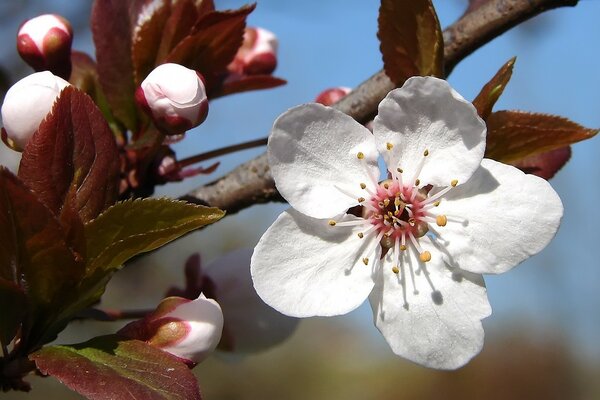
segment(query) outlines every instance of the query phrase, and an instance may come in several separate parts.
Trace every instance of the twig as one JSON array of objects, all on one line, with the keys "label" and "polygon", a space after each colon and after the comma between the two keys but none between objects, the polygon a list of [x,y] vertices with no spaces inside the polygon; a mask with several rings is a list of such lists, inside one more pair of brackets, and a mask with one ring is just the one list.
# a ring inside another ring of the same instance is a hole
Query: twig
[{"label": "twig", "polygon": [[[550,9],[576,5],[579,0],[491,0],[466,14],[444,31],[444,53],[445,69],[447,74],[463,59],[482,46],[518,24]],[[191,191],[181,198],[191,202],[218,207],[227,211],[229,215],[254,204],[282,200],[275,187],[273,179],[270,173],[266,153],[239,166],[224,176],[204,186]],[[382,69],[357,87],[347,96],[334,105],[335,108],[353,117],[359,122],[364,123],[373,117],[379,103],[394,86]]]},{"label": "twig", "polygon": [[234,145],[221,148],[200,154],[183,159],[178,161],[178,165],[182,168],[204,161],[224,155],[239,151],[267,145],[267,138],[259,139]]}]

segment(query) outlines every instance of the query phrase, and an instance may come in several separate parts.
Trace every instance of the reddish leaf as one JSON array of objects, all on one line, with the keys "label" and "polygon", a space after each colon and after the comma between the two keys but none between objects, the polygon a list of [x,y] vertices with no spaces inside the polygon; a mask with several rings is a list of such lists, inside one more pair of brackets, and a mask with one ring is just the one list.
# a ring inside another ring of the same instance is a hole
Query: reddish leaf
[{"label": "reddish leaf", "polygon": [[144,4],[145,0],[133,0],[129,1],[117,0],[95,0],[92,10],[91,26],[96,52],[97,65],[101,86],[113,113],[130,131],[136,131],[137,125],[136,108],[134,98],[135,87],[134,83],[132,58],[131,53],[133,27],[133,22]]},{"label": "reddish leaf", "polygon": [[77,188],[75,206],[84,222],[91,220],[107,207],[115,203],[118,193],[119,156],[113,135],[101,113],[90,98],[81,91],[68,87],[63,90],[49,115],[42,123],[27,145],[23,153],[18,175],[25,183],[56,215],[60,215],[68,192],[73,184]]},{"label": "reddish leaf", "polygon": [[83,344],[45,347],[30,356],[42,373],[55,377],[68,387],[92,400],[127,399],[162,400],[188,400],[201,399],[197,381],[192,373],[183,362],[169,354],[138,340],[127,340],[115,335],[95,338]]},{"label": "reddish leaf", "polygon": [[557,149],[531,156],[516,162],[512,164],[527,173],[536,175],[547,180],[552,178],[566,163],[571,158],[571,150],[570,146],[566,146]]},{"label": "reddish leaf", "polygon": [[277,87],[288,83],[284,80],[270,75],[255,75],[253,76],[244,76],[239,79],[226,82],[216,91],[214,93],[210,93],[210,97],[214,98],[247,91],[267,89]]},{"label": "reddish leaf", "polygon": [[168,56],[166,61],[180,64],[200,72],[207,78],[219,75],[233,59],[242,42],[248,14],[254,9],[255,4],[231,11],[216,11],[208,13],[198,23],[194,29],[196,32],[181,41]]},{"label": "reddish leaf", "polygon": [[151,10],[152,14],[139,21],[139,25],[135,25],[132,43],[132,56],[134,80],[137,87],[154,68],[157,55],[165,29],[165,25],[171,13],[171,1],[167,0]]},{"label": "reddish leaf", "polygon": [[0,243],[2,243],[0,254],[0,264],[3,278],[21,287],[35,306],[53,305],[78,283],[84,272],[84,265],[76,261],[66,242],[64,233],[59,222],[52,214],[17,177],[2,167],[0,171]]},{"label": "reddish leaf", "polygon": [[201,17],[205,15],[210,12],[215,11],[215,5],[213,0],[195,0],[196,6],[198,12],[198,16]]},{"label": "reddish leaf", "polygon": [[598,129],[589,129],[560,116],[522,112],[523,111],[499,111],[491,114],[487,121],[488,130],[486,151],[485,156],[506,163],[512,163],[534,155],[550,151],[583,140],[591,138],[598,133]]},{"label": "reddish leaf", "polygon": [[482,89],[478,95],[474,100],[473,103],[479,114],[482,119],[486,120],[491,112],[493,107],[503,92],[512,75],[513,67],[517,57],[513,57],[506,63],[503,66],[496,74]]},{"label": "reddish leaf", "polygon": [[180,0],[172,6],[171,14],[165,24],[162,36],[159,42],[159,48],[155,60],[156,65],[161,64],[174,47],[184,38],[190,34],[199,17],[196,6],[192,0]]},{"label": "reddish leaf", "polygon": [[380,48],[383,58],[385,72],[394,83],[400,85],[409,77],[418,75],[425,76],[432,75],[438,77],[443,77],[443,40],[441,27],[431,0],[382,0],[379,12],[378,25],[378,37],[380,41]]},{"label": "reddish leaf", "polygon": [[7,346],[11,342],[18,330],[22,321],[27,314],[27,299],[23,290],[13,283],[0,278],[0,309],[3,312],[0,312],[0,344]]}]

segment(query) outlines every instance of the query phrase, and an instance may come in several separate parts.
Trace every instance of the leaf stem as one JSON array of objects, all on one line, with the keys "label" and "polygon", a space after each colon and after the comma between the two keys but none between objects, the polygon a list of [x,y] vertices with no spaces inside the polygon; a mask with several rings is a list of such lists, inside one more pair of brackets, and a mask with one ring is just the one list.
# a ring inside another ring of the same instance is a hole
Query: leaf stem
[{"label": "leaf stem", "polygon": [[217,157],[236,152],[257,147],[266,146],[268,138],[267,137],[255,140],[234,145],[221,148],[186,158],[182,160],[178,161],[178,166],[181,168],[207,160]]}]

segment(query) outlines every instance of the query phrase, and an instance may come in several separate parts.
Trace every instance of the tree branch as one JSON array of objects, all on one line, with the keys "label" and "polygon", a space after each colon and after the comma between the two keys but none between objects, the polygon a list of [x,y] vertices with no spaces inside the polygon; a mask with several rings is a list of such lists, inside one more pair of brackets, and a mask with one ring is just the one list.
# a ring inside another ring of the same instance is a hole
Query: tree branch
[{"label": "tree branch", "polygon": [[[451,26],[444,30],[444,61],[447,75],[463,59],[482,46],[518,24],[550,9],[567,6],[575,6],[579,0],[489,0],[477,8],[467,13]],[[191,191],[181,198],[194,203],[214,206],[224,210],[231,214],[257,203],[283,200],[275,187],[273,179],[270,173],[266,153],[239,166],[226,175],[204,186]],[[395,86],[382,70],[372,76],[339,101],[333,107],[353,117],[363,124],[374,117],[379,103]]]}]

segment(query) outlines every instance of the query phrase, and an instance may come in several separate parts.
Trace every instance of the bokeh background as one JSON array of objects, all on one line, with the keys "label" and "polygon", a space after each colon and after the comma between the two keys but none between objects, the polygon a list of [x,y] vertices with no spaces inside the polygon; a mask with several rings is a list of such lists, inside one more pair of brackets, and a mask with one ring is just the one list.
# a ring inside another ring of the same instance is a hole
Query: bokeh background
[{"label": "bokeh background", "polygon": [[[304,319],[289,341],[257,355],[236,356],[217,354],[195,369],[206,399],[454,399],[600,399],[600,263],[596,252],[599,243],[600,211],[597,206],[600,195],[600,139],[573,145],[573,158],[551,182],[565,203],[564,219],[557,237],[543,252],[507,274],[486,277],[493,315],[484,321],[487,341],[483,352],[466,367],[456,372],[430,371],[394,356],[372,323],[368,304],[343,317]],[[287,108],[313,99],[324,87],[357,85],[382,67],[376,36],[378,2],[361,0],[297,1],[259,0],[257,9],[250,17],[249,24],[273,30],[280,39],[279,65],[275,73],[290,82],[282,88],[233,96],[212,102],[208,120],[175,147],[179,158],[267,135],[274,119]],[[581,0],[577,7],[550,11],[497,38],[458,65],[448,80],[466,99],[473,99],[479,90],[510,57],[518,56],[513,78],[495,109],[517,109],[562,115],[588,127],[600,127],[600,0]],[[189,254],[198,250],[206,262],[239,247],[252,247],[285,205],[260,205],[229,217],[202,232],[192,234],[152,256],[142,258],[119,273],[108,288],[103,306],[118,308],[136,308],[156,305],[169,284],[181,284],[183,263]],[[4,86],[32,72],[18,57],[14,46],[17,27],[24,19],[48,12],[60,13],[71,21],[76,32],[74,48],[94,54],[88,23],[91,1],[55,0],[0,0],[0,63]],[[212,175],[162,187],[157,194],[177,196],[224,173],[263,151],[259,148],[220,158],[221,167]],[[29,394],[12,393],[0,394],[5,399],[76,399],[81,398],[51,379],[32,377],[33,391]],[[57,340],[62,343],[82,341],[98,334],[114,332],[122,323],[75,323]],[[467,0],[434,0],[443,28],[459,17],[467,6]],[[14,168],[17,161],[16,153],[1,147],[0,163]],[[216,0],[218,8],[235,8],[245,3],[241,0]]]}]

